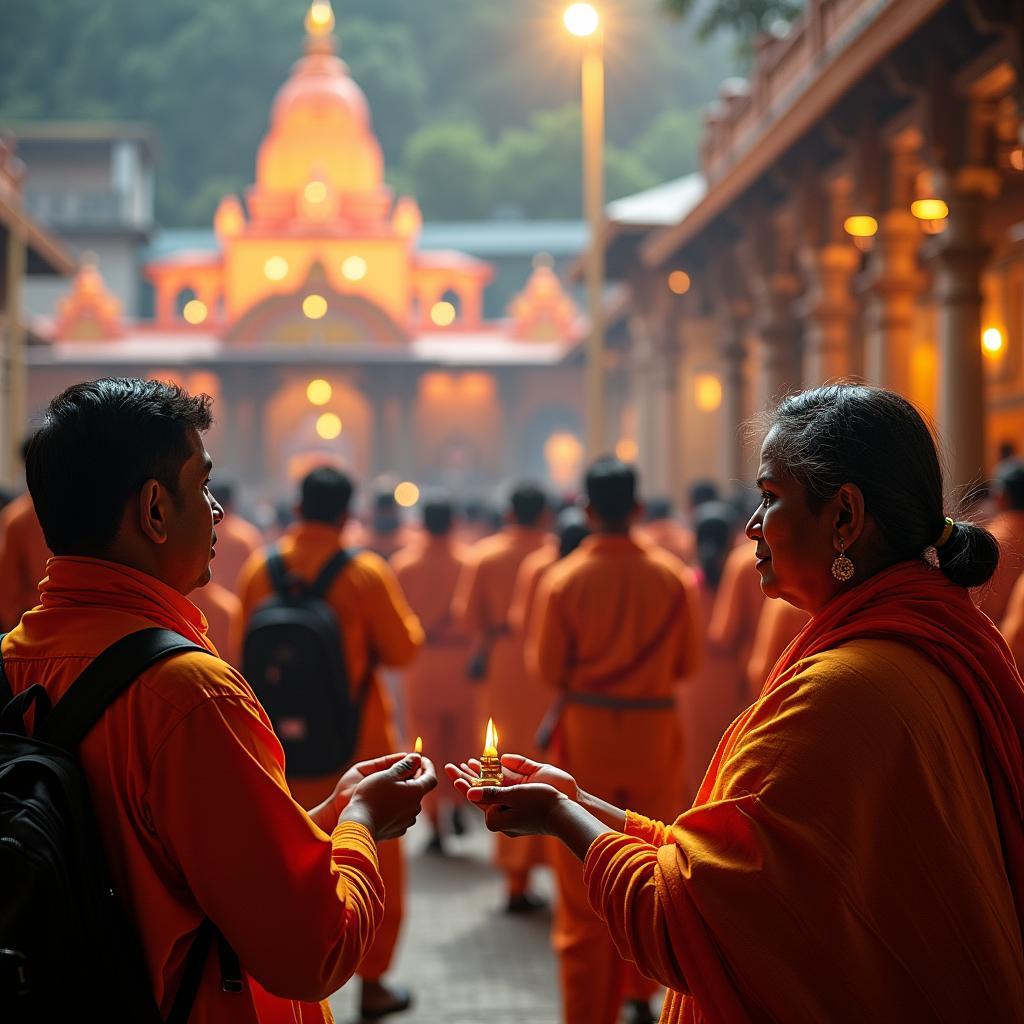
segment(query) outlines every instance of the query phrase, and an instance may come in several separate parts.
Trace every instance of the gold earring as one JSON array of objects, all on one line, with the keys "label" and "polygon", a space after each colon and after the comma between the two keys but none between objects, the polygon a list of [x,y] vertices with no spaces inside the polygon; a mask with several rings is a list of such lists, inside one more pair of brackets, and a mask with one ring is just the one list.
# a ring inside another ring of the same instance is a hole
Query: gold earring
[{"label": "gold earring", "polygon": [[841,582],[848,582],[854,575],[855,569],[854,564],[850,558],[845,554],[845,542],[840,537],[841,550],[840,554],[836,556],[831,566],[831,573],[834,578]]}]

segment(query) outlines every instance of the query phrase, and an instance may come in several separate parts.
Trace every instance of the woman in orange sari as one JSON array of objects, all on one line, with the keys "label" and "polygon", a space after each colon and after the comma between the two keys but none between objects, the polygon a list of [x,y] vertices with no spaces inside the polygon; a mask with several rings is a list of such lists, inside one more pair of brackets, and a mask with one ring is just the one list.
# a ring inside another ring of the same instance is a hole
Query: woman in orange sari
[{"label": "woman in orange sari", "polygon": [[844,383],[785,398],[771,418],[757,475],[763,501],[747,525],[765,595],[795,603],[813,616],[776,663],[758,700],[736,719],[723,738],[692,807],[669,826],[593,799],[557,768],[506,754],[506,787],[469,789],[474,765],[447,768],[457,787],[485,810],[488,827],[511,834],[548,833],[579,855],[590,902],[606,922],[621,954],[670,990],[660,1019],[664,1022],[1024,1021],[1024,754],[1024,687],[1002,638],[967,593],[993,575],[999,548],[985,529],[944,516],[941,472],[932,436],[916,410],[899,395]]}]

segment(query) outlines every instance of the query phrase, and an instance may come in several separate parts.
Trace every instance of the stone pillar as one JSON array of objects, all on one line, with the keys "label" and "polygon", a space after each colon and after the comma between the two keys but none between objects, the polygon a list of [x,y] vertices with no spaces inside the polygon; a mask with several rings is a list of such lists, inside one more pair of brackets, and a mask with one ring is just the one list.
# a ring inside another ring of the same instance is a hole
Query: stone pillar
[{"label": "stone pillar", "polygon": [[869,382],[906,395],[910,394],[910,367],[917,299],[923,287],[923,278],[917,263],[922,234],[917,221],[907,209],[891,209],[882,216],[868,264],[865,312],[865,376]]},{"label": "stone pillar", "polygon": [[746,441],[744,428],[746,417],[744,370],[746,329],[750,311],[747,302],[734,301],[725,304],[719,312],[718,321],[721,327],[723,344],[720,350],[721,359],[722,403],[721,420],[725,434],[723,448],[725,456],[723,471],[726,479],[744,481],[747,477]]},{"label": "stone pillar", "polygon": [[804,322],[803,387],[813,387],[850,375],[852,371],[852,352],[857,305],[851,291],[851,281],[860,265],[860,253],[854,246],[845,244],[830,244],[819,248],[805,247],[799,255],[806,276],[807,290],[798,310]]},{"label": "stone pillar", "polygon": [[939,433],[947,455],[948,482],[956,488],[979,481],[985,470],[985,384],[981,343],[981,272],[991,252],[981,236],[980,227],[984,205],[998,190],[998,173],[992,168],[968,167],[959,171],[945,197],[949,210],[946,230],[935,237],[932,248],[939,351]]},{"label": "stone pillar", "polygon": [[801,386],[801,365],[799,328],[795,315],[795,301],[801,288],[797,276],[787,272],[778,272],[756,278],[752,281],[755,315],[755,326],[761,342],[763,353],[762,371],[755,403],[758,410],[764,409]]}]

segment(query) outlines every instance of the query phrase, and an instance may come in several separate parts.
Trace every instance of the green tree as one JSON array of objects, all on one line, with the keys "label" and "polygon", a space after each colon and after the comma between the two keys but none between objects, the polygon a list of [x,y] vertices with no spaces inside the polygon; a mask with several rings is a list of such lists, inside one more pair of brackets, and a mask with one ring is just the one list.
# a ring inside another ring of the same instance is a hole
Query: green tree
[{"label": "green tree", "polygon": [[487,216],[489,212],[489,174],[491,167],[489,148],[478,126],[471,123],[442,123],[425,127],[410,139],[405,151],[404,168],[413,192],[417,197],[425,218],[438,220],[469,219]]},{"label": "green tree", "polygon": [[665,10],[674,15],[686,17],[700,10],[697,32],[698,39],[705,40],[718,33],[725,32],[736,34],[739,51],[747,56],[758,32],[768,30],[775,20],[792,21],[803,9],[803,0],[711,0],[705,5],[696,0],[662,0]]},{"label": "green tree", "polygon": [[697,165],[697,152],[700,128],[699,115],[694,111],[666,110],[656,117],[639,136],[632,150],[637,159],[661,181],[667,181],[693,171]]}]

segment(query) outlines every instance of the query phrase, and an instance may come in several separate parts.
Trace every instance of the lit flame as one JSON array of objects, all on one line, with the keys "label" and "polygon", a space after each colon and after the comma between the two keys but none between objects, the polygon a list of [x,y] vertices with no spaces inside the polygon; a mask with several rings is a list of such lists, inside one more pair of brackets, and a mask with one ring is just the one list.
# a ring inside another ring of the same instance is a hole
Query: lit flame
[{"label": "lit flame", "polygon": [[497,757],[498,753],[497,749],[498,737],[493,721],[490,717],[487,725],[483,755],[487,757]]},{"label": "lit flame", "polygon": [[414,753],[422,753],[423,748],[423,744],[422,737],[417,736],[415,740],[414,747]]}]

